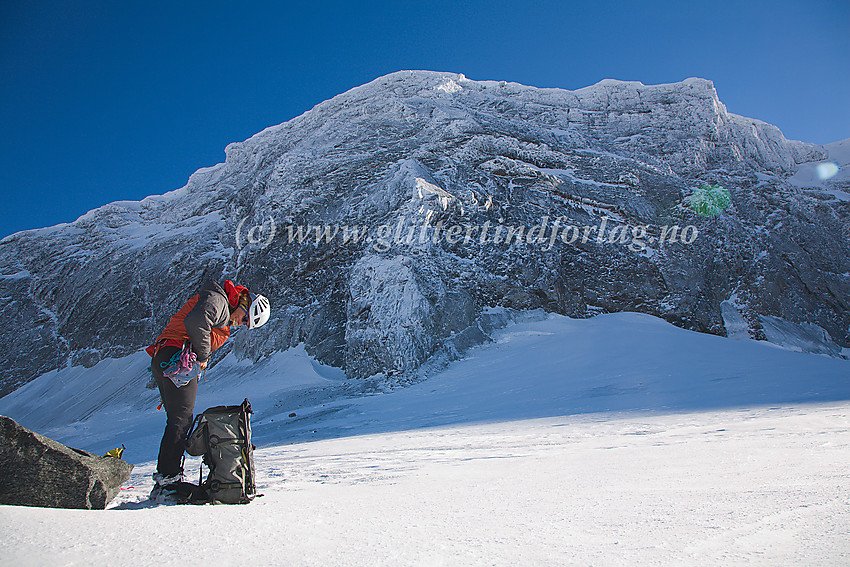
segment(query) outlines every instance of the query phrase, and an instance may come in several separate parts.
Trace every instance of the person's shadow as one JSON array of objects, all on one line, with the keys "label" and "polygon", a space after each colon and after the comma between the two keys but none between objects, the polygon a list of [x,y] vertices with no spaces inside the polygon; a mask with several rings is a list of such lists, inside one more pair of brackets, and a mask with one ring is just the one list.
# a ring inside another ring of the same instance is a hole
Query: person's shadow
[{"label": "person's shadow", "polygon": [[157,504],[155,500],[146,499],[133,502],[125,502],[118,505],[114,507],[107,509],[114,510],[137,510],[151,508],[158,506],[163,504]]}]

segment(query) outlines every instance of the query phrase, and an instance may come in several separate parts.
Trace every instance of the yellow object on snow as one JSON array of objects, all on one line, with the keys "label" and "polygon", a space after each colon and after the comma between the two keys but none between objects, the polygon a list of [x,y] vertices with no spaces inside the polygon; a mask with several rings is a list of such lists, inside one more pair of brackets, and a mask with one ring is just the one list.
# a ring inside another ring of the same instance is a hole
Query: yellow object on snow
[{"label": "yellow object on snow", "polygon": [[111,457],[121,459],[125,448],[123,444],[120,448],[116,448],[109,451],[103,457]]}]

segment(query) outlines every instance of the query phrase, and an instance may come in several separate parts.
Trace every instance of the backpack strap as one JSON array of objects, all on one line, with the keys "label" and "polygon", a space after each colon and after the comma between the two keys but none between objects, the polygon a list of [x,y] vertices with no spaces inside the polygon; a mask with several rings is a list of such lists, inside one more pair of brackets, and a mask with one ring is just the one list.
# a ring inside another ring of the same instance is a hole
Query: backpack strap
[{"label": "backpack strap", "polygon": [[196,429],[200,421],[203,416],[203,412],[195,417],[191,426],[186,435],[186,440],[188,440],[194,432]]},{"label": "backpack strap", "polygon": [[244,488],[246,495],[255,494],[256,490],[252,460],[248,457],[252,454],[253,448],[249,436],[249,414],[253,413],[249,400],[246,397],[241,405],[240,423],[239,424],[242,436],[244,440],[244,445],[241,451],[242,457],[245,463],[246,473],[246,484]]}]

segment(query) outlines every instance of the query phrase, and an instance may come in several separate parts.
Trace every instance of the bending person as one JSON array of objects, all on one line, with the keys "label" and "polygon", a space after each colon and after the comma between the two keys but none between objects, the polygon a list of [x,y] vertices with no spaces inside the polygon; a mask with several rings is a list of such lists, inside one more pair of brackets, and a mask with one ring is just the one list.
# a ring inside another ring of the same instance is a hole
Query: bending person
[{"label": "bending person", "polygon": [[167,417],[166,426],[161,442],[151,499],[164,500],[176,493],[178,483],[183,481],[183,455],[187,433],[193,419],[193,412],[198,386],[198,376],[189,377],[175,373],[186,361],[190,352],[194,354],[198,371],[205,369],[212,352],[221,346],[230,337],[230,327],[244,324],[253,329],[266,323],[270,314],[269,300],[260,295],[253,298],[247,288],[227,280],[222,283],[212,282],[204,286],[199,293],[187,301],[169,321],[164,331],[146,351],[152,356],[151,371],[158,387]]}]

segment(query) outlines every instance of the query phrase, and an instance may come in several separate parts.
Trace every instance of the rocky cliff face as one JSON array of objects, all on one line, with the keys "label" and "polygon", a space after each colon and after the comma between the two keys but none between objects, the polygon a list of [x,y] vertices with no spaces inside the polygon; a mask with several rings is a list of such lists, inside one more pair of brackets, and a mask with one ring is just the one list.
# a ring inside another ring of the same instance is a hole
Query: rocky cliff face
[{"label": "rocky cliff face", "polygon": [[[850,183],[844,171],[825,183],[803,173],[829,157],[830,148],[786,140],[775,126],[727,113],[710,81],[699,79],[654,86],[608,80],[577,91],[532,88],[510,83],[472,81],[453,73],[397,72],[337,96],[301,116],[226,148],[226,162],[194,173],[184,188],[138,202],[117,202],[92,211],[70,224],[15,234],[0,242],[0,297],[4,298],[0,332],[6,347],[0,355],[0,393],[5,394],[40,374],[63,365],[91,365],[103,358],[126,355],[149,344],[177,308],[208,278],[230,278],[268,296],[275,310],[268,325],[251,333],[239,331],[225,349],[253,359],[303,342],[311,354],[356,378],[376,375],[411,377],[434,356],[450,358],[467,345],[483,339],[492,321],[487,307],[540,308],[577,317],[622,310],[652,313],[684,327],[708,333],[765,338],[802,333],[813,339],[811,348],[835,354],[850,343]],[[699,217],[683,201],[703,184],[719,184],[729,191],[732,205],[715,217]]]}]

